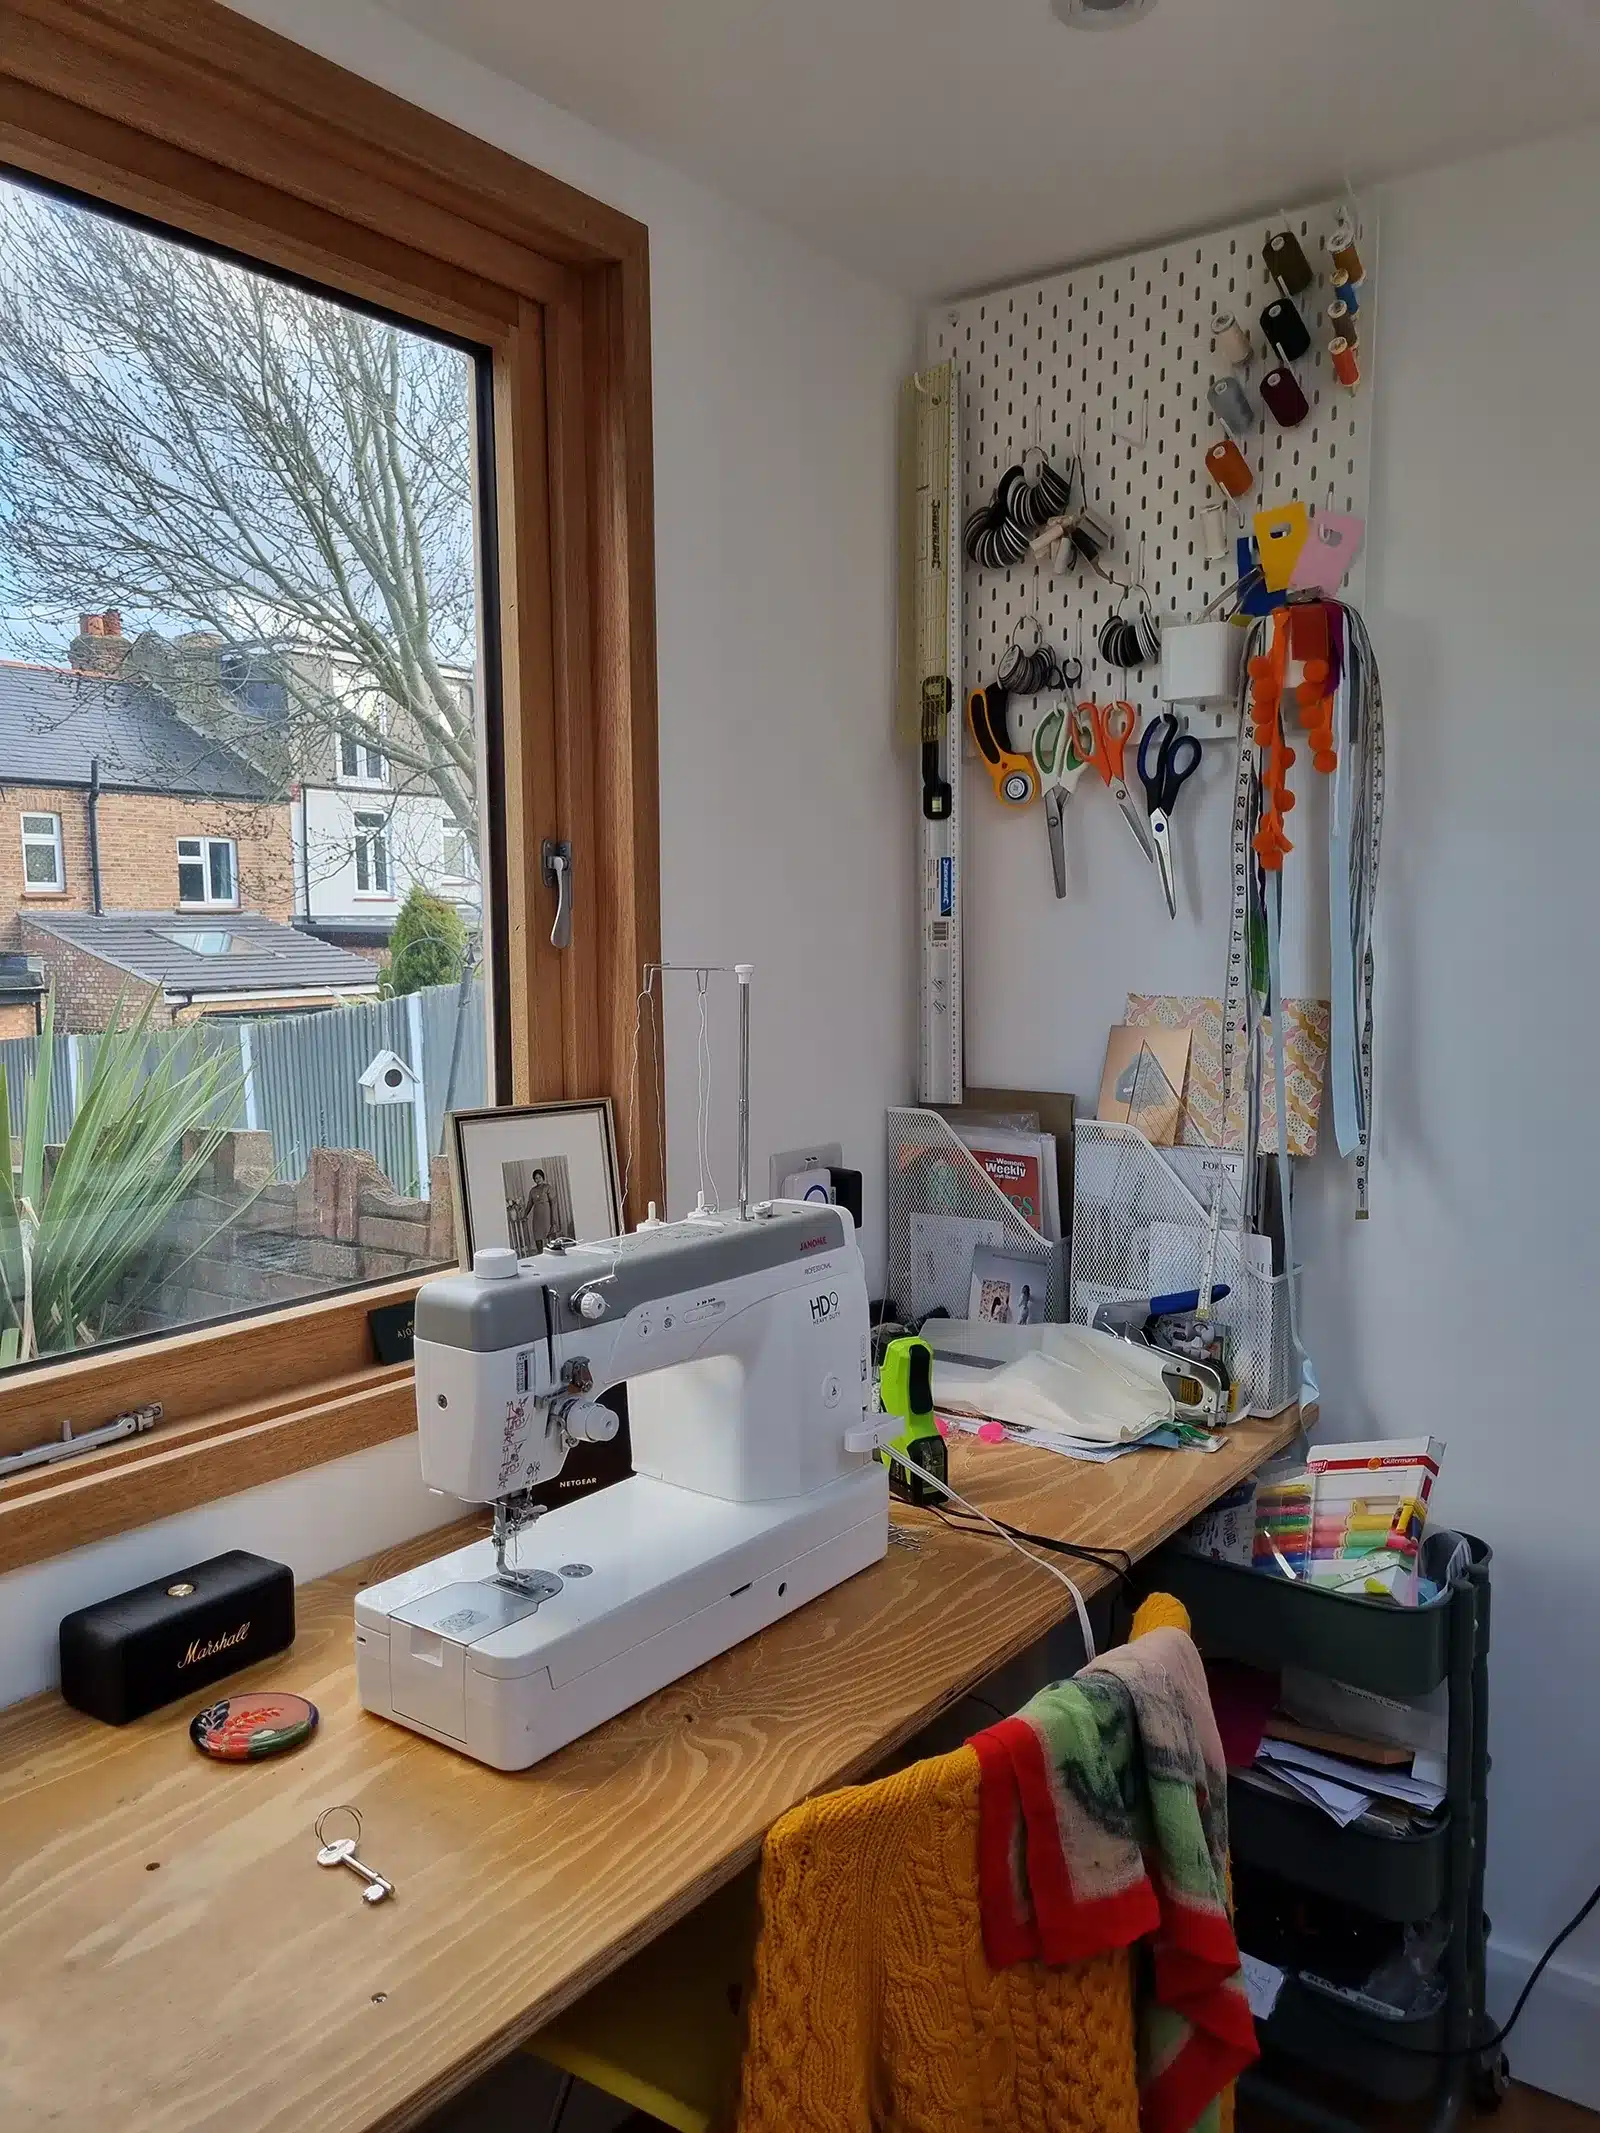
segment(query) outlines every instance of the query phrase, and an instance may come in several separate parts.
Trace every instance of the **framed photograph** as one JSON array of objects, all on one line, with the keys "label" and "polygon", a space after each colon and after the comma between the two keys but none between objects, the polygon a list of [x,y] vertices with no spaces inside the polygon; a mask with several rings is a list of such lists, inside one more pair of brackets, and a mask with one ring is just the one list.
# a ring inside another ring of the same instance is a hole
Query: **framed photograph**
[{"label": "framed photograph", "polygon": [[451,1114],[453,1183],[463,1266],[470,1269],[476,1250],[489,1246],[510,1247],[522,1260],[540,1256],[554,1240],[589,1241],[618,1234],[622,1220],[619,1170],[611,1100],[601,1099],[462,1111]]}]

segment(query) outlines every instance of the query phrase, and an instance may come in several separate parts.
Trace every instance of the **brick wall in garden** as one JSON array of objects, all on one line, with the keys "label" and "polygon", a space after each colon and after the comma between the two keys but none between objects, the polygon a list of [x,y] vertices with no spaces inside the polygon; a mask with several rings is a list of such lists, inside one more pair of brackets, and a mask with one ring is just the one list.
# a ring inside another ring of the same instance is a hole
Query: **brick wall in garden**
[{"label": "brick wall in garden", "polygon": [[169,1232],[167,1277],[144,1301],[138,1331],[172,1327],[244,1309],[314,1297],[356,1282],[398,1276],[455,1261],[456,1247],[448,1162],[440,1156],[431,1161],[429,1200],[399,1196],[372,1156],[363,1150],[313,1150],[302,1178],[293,1183],[275,1181],[272,1139],[266,1132],[234,1131],[222,1137],[200,1185]]}]

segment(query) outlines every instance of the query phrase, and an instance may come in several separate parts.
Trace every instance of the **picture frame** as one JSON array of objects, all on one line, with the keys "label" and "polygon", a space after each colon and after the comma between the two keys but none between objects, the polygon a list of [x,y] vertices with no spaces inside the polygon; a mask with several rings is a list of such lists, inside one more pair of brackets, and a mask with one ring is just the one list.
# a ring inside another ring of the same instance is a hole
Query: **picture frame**
[{"label": "picture frame", "polygon": [[479,1248],[510,1247],[524,1260],[539,1256],[552,1241],[585,1242],[621,1233],[622,1201],[613,1107],[609,1097],[451,1112],[451,1169],[461,1266],[469,1271]]}]

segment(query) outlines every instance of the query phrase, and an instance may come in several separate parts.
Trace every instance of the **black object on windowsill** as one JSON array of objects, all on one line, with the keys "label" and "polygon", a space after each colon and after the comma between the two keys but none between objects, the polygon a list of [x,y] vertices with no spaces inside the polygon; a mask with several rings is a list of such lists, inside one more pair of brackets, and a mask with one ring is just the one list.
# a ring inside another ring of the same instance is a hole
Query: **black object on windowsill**
[{"label": "black object on windowsill", "polygon": [[62,1695],[75,1707],[110,1724],[121,1725],[289,1647],[295,1636],[294,1578],[290,1567],[235,1549],[67,1615],[59,1626]]}]

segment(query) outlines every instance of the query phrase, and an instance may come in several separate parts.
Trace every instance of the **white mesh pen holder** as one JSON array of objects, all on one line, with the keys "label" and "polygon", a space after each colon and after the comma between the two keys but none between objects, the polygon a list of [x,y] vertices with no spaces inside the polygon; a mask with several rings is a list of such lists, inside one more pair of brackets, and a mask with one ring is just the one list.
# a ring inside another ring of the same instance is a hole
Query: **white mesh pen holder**
[{"label": "white mesh pen holder", "polygon": [[972,1259],[976,1249],[992,1249],[1013,1260],[1038,1262],[1045,1284],[1045,1318],[1058,1322],[1064,1317],[1065,1289],[1062,1248],[1032,1227],[998,1188],[943,1117],[920,1108],[898,1107],[887,1110],[887,1286],[904,1322],[916,1323],[937,1309],[962,1320],[968,1316]]},{"label": "white mesh pen holder", "polygon": [[[1108,1121],[1081,1121],[1075,1127],[1075,1181],[1071,1249],[1071,1319],[1086,1324],[1099,1303],[1136,1300],[1200,1285],[1211,1215],[1163,1155],[1136,1128]],[[1298,1383],[1290,1334],[1288,1278],[1241,1261],[1236,1197],[1224,1201],[1224,1223],[1217,1236],[1212,1283],[1231,1292],[1213,1305],[1213,1316],[1231,1337],[1231,1369],[1239,1389],[1239,1414],[1275,1415],[1292,1402]]]}]

